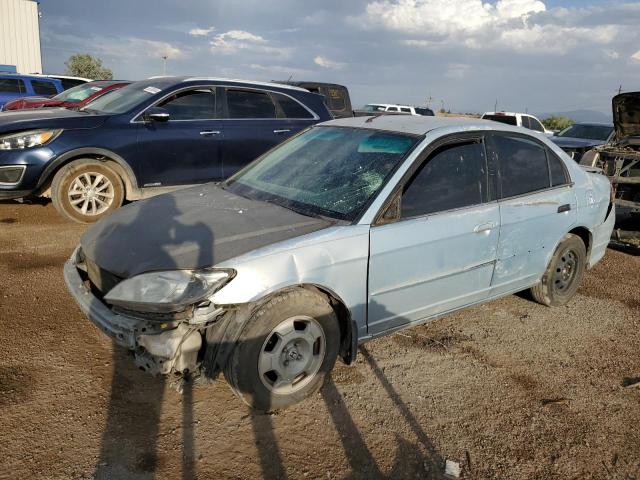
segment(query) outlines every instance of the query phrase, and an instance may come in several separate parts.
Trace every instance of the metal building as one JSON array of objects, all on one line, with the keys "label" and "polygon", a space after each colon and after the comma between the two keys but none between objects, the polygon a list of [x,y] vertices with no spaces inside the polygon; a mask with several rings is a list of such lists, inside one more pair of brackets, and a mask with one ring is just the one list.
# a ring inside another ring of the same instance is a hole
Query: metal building
[{"label": "metal building", "polygon": [[40,43],[38,2],[33,0],[0,0],[0,66],[6,66],[2,70],[9,70],[11,66],[15,66],[17,72],[26,74],[31,73],[42,73],[42,65]]}]

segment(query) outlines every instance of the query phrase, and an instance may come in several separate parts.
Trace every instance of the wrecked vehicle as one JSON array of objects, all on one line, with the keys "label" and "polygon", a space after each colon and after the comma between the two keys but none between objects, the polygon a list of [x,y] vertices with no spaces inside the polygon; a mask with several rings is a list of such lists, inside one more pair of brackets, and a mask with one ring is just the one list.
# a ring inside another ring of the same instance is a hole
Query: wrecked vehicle
[{"label": "wrecked vehicle", "polygon": [[353,363],[359,344],[464,308],[529,288],[538,302],[551,306],[564,305],[573,297],[585,270],[603,258],[613,226],[614,209],[610,202],[610,184],[605,176],[584,170],[544,136],[495,122],[469,119],[390,115],[339,119],[319,124],[281,144],[220,185],[209,184],[156,197],[124,207],[89,228],[63,270],[67,287],[86,316],[117,343],[133,351],[137,366],[152,373],[191,372],[199,370],[213,379],[222,371],[234,391],[250,406],[263,410],[279,409],[300,401],[318,389],[339,355],[346,364]]},{"label": "wrecked vehicle", "polygon": [[[628,224],[636,224],[640,210],[640,92],[630,92],[617,95],[612,100],[613,119],[615,132],[612,140],[585,153],[579,163],[602,169],[609,178],[613,186],[613,194],[615,198],[615,204],[626,209],[631,218],[626,220]],[[612,238],[612,242],[621,246],[640,249],[640,229],[632,229],[616,228]]]},{"label": "wrecked vehicle", "polygon": [[595,147],[609,142],[613,138],[614,128],[612,124],[600,123],[575,123],[552,135],[551,140],[558,145],[570,156],[578,163],[581,159],[582,155]]}]

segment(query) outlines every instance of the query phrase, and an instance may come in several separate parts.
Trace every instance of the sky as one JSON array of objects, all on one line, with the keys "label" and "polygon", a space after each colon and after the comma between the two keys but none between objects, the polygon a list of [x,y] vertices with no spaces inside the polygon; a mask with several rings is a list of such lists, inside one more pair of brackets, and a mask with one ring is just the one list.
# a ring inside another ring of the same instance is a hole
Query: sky
[{"label": "sky", "polygon": [[622,91],[640,90],[640,2],[570,0],[215,0],[40,0],[43,67],[46,73],[63,73],[65,60],[74,53],[89,53],[98,57],[113,71],[115,78],[136,80],[164,73],[162,56],[167,55],[167,74],[209,76],[264,80],[286,79],[327,81],[347,85],[355,107],[369,102],[423,104],[459,112],[481,112],[493,110],[496,102],[499,110],[539,112],[557,112],[584,109],[610,113],[611,98],[622,85]]}]

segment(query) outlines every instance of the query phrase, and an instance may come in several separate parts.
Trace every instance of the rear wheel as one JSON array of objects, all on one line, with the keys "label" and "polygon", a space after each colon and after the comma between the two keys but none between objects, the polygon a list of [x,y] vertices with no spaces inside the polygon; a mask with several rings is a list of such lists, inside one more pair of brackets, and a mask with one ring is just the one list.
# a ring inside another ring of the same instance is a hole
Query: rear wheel
[{"label": "rear wheel", "polygon": [[332,369],[337,357],[340,339],[340,332],[337,318],[330,304],[321,295],[305,290],[287,292],[273,298],[255,312],[249,320],[225,367],[225,376],[232,388],[249,406],[264,411],[277,410],[299,402],[317,391],[322,385],[325,377]]},{"label": "rear wheel", "polygon": [[559,244],[539,284],[531,288],[531,294],[536,301],[547,306],[561,306],[567,304],[576,293],[583,275],[586,263],[586,247],[581,238],[573,234],[567,234]]},{"label": "rear wheel", "polygon": [[124,187],[120,176],[103,162],[90,159],[82,159],[71,162],[56,173],[51,186],[51,198],[56,209],[65,218],[81,223],[93,223],[122,205],[124,197]]}]

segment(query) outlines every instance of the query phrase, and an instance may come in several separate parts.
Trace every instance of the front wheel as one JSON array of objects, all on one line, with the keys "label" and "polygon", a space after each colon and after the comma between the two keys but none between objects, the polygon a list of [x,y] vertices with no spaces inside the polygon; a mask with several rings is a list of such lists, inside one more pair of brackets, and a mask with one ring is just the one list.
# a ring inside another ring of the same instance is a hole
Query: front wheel
[{"label": "front wheel", "polygon": [[585,269],[586,261],[586,247],[581,238],[573,234],[567,234],[559,244],[540,282],[535,286],[531,288],[531,294],[536,301],[546,306],[562,306],[568,303],[577,291]]},{"label": "front wheel", "polygon": [[316,392],[322,385],[325,377],[335,365],[340,341],[340,332],[337,318],[330,304],[321,295],[305,290],[288,291],[272,298],[252,315],[227,363],[225,376],[232,389],[251,407],[264,411],[278,410],[299,402]]},{"label": "front wheel", "polygon": [[122,205],[124,197],[124,189],[122,181],[118,175],[103,162],[90,159],[80,159],[66,165],[56,173],[52,182],[51,195],[54,206],[63,217],[81,223],[93,223]]}]

